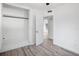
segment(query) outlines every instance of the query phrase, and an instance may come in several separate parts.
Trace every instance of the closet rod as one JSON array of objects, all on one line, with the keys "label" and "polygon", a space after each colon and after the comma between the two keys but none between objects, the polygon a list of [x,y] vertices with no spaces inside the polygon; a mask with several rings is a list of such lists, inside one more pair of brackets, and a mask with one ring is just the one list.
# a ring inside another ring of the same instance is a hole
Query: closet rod
[{"label": "closet rod", "polygon": [[24,19],[28,19],[30,18],[19,17],[15,16],[3,15],[3,17],[7,17],[14,18]]}]

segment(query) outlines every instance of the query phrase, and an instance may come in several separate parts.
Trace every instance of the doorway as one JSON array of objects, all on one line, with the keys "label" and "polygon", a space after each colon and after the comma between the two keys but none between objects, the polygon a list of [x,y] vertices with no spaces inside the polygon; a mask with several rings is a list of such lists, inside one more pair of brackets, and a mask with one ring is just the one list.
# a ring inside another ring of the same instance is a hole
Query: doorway
[{"label": "doorway", "polygon": [[44,40],[47,40],[48,38],[48,19],[46,18],[44,19],[43,30]]},{"label": "doorway", "polygon": [[53,15],[48,16],[44,17],[43,26],[43,33],[45,45],[47,45],[51,46],[53,44],[50,44],[50,42],[53,43]]}]

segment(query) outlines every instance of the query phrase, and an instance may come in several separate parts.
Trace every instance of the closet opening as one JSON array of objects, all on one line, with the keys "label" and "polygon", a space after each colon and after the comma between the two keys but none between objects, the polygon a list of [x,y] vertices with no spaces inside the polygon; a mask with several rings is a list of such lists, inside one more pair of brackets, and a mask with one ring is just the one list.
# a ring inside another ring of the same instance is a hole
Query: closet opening
[{"label": "closet opening", "polygon": [[28,36],[29,30],[29,10],[28,9],[20,8],[20,7],[7,4],[3,3],[2,6],[2,39],[3,37],[2,43],[2,47],[1,52],[3,52],[14,49],[21,47],[26,46],[29,44],[29,40]]}]

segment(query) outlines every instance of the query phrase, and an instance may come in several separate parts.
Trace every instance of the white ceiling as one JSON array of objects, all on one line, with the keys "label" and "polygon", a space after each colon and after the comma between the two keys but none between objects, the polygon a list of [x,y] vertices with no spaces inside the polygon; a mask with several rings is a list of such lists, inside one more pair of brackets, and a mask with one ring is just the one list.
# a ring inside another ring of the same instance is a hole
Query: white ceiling
[{"label": "white ceiling", "polygon": [[49,10],[55,8],[64,4],[65,3],[50,3],[50,5],[46,6],[46,3],[21,3],[22,5],[31,7],[32,8],[36,8],[42,10]]}]

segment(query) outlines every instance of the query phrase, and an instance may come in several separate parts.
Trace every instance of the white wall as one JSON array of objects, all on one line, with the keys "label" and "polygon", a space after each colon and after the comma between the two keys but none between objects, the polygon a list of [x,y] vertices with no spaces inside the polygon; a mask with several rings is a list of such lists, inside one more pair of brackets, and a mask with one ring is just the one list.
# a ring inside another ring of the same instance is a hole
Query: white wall
[{"label": "white wall", "polygon": [[1,32],[2,26],[1,27],[2,23],[1,25],[2,22],[2,17],[1,16],[2,16],[1,12],[2,8],[2,4],[0,3],[0,49],[1,51],[2,39],[2,30]]},{"label": "white wall", "polygon": [[77,4],[74,3],[72,4],[65,4],[61,6],[56,8],[55,10],[54,8],[54,23],[53,21],[54,25],[54,44],[59,45],[59,46],[74,52],[79,53],[79,4],[75,3]]}]

